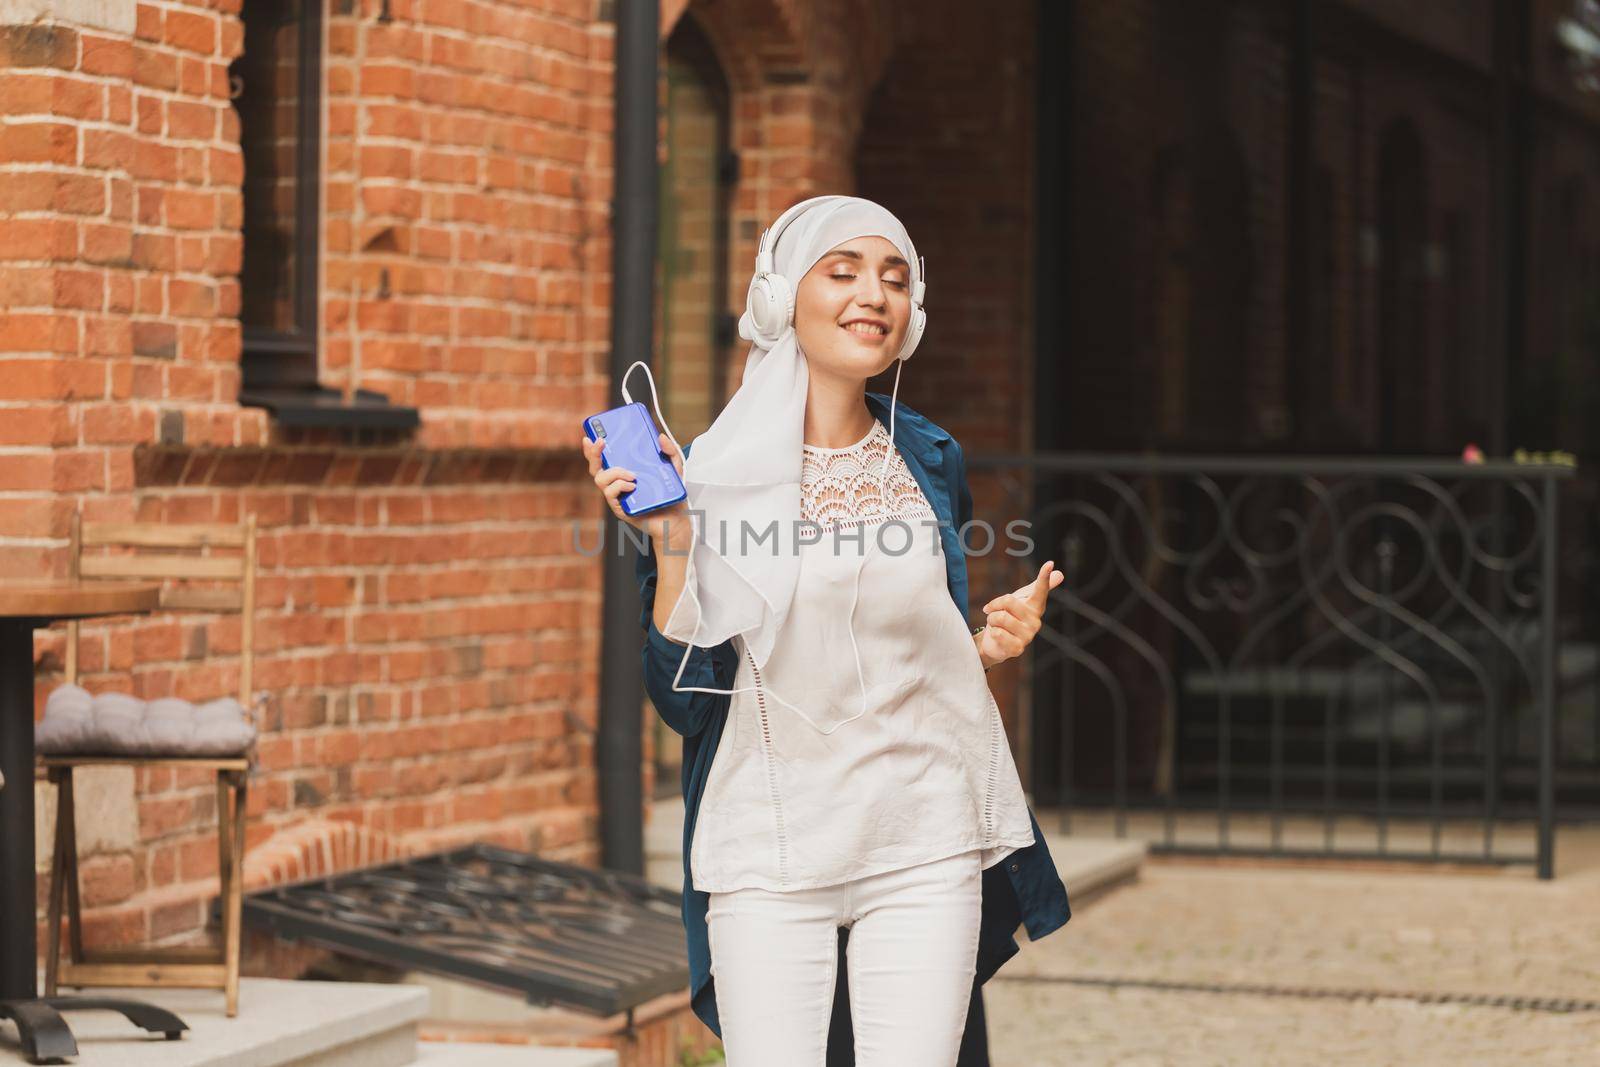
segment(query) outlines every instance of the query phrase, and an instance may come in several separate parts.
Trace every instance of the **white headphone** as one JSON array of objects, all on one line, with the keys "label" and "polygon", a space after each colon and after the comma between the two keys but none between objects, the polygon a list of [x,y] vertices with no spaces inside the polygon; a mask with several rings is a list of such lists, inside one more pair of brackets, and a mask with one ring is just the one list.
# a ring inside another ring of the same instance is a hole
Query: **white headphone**
[{"label": "white headphone", "polygon": [[[762,234],[756,259],[756,272],[748,289],[746,314],[754,332],[753,339],[766,348],[773,347],[793,322],[795,306],[795,286],[785,277],[775,271],[775,246],[785,227],[807,208],[821,201],[835,199],[832,195],[809,198],[789,208]],[[926,327],[924,270],[926,266],[911,244],[910,259],[914,275],[911,290],[912,311],[904,342],[897,357],[900,361],[909,359],[920,342]]]}]

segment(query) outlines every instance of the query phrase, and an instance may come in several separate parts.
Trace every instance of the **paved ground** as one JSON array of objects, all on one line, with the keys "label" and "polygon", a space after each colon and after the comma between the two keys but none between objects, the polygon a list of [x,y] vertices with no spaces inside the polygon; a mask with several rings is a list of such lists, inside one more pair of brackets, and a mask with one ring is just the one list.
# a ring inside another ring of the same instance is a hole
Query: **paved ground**
[{"label": "paved ground", "polygon": [[[1077,907],[1066,929],[1022,950],[985,989],[995,1067],[1502,1067],[1600,1067],[1600,826],[1565,826],[1558,835],[1555,881],[1539,882],[1531,864],[1443,869],[1354,860],[1309,867],[1153,856],[1145,860],[1139,882]],[[1070,890],[1098,869],[1096,849],[1116,850],[1114,822],[1101,812],[1075,816],[1072,835],[1055,830],[1060,813],[1040,812]],[[681,814],[652,821],[652,864],[671,885],[680,877]],[[1496,830],[1496,855],[1532,854],[1532,826],[1508,823]],[[1322,848],[1324,826],[1317,820],[1286,820],[1284,843]],[[1389,848],[1427,850],[1429,826],[1396,823],[1390,827]],[[1176,840],[1203,843],[1216,834],[1214,819],[1202,813],[1178,820]],[[1339,848],[1376,848],[1371,825],[1346,819],[1339,825]],[[1448,853],[1481,850],[1481,827],[1451,827],[1442,844]],[[1239,816],[1233,826],[1235,843],[1268,843],[1268,822]],[[1554,1008],[1560,1001],[1589,1001],[1595,1010],[1561,1011],[1496,1006],[1517,998]],[[1165,829],[1158,817],[1125,825],[1129,838],[1159,840]],[[1277,995],[1241,985],[1351,995]]]},{"label": "paved ground", "polygon": [[[1138,882],[1078,911],[1065,929],[1022,951],[987,988],[993,1062],[1003,1067],[1209,1065],[1563,1065],[1600,1065],[1600,867],[1541,883],[1523,872],[1462,874],[1206,866],[1148,861]],[[1375,1000],[1162,989],[1134,984],[1111,988],[1062,980],[1085,978],[1207,984],[1247,984],[1391,994]],[[1515,1010],[1467,1002],[1423,1003],[1420,994],[1594,1001],[1595,1011]]]}]

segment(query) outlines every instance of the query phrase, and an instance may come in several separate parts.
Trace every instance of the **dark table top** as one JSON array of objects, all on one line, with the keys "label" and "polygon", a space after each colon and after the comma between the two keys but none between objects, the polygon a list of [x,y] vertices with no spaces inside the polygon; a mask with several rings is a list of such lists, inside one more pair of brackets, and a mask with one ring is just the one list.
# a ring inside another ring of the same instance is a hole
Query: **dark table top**
[{"label": "dark table top", "polygon": [[160,583],[55,580],[43,581],[0,580],[0,618],[62,619],[151,612],[159,605]]}]

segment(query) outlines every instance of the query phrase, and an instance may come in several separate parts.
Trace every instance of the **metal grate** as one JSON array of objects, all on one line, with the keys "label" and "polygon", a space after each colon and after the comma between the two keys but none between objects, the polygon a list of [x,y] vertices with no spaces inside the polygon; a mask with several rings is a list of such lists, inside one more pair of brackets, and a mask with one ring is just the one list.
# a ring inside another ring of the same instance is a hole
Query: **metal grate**
[{"label": "metal grate", "polygon": [[603,1015],[627,1011],[656,996],[688,987],[688,971],[677,893],[657,888],[634,876],[542,860],[525,853],[482,844],[248,894],[243,904],[245,921],[288,940],[302,940],[375,961],[452,977],[523,995],[532,1003],[553,1004]]}]

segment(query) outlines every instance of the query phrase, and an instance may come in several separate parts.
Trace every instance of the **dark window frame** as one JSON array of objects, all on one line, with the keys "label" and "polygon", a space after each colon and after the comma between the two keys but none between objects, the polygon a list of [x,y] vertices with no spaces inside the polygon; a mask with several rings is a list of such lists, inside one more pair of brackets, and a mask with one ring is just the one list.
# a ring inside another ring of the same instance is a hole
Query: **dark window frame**
[{"label": "dark window frame", "polygon": [[[296,201],[293,238],[289,245],[294,258],[292,303],[294,312],[294,327],[288,331],[242,324],[241,368],[244,388],[265,387],[311,388],[317,386],[319,262],[319,234],[322,40],[323,4],[311,0],[302,4],[297,47],[297,110],[294,176]],[[253,18],[270,18],[280,9],[276,0],[245,0],[240,16],[247,26]],[[246,229],[243,256],[249,262],[252,250]],[[249,138],[241,112],[241,146]]]},{"label": "dark window frame", "polygon": [[[266,408],[278,424],[287,427],[411,429],[421,424],[417,409],[391,405],[383,394],[359,388],[348,396],[319,383],[320,242],[323,39],[325,13],[323,0],[302,0],[298,20],[294,182],[295,186],[294,233],[288,249],[293,258],[292,289],[293,327],[285,331],[241,323],[241,369],[240,404]],[[244,0],[239,16],[246,26],[246,49],[251,19],[271,19],[281,11],[279,0]],[[243,263],[249,263],[252,250],[248,229],[242,221]],[[241,151],[247,140],[244,112],[239,111]],[[231,70],[243,77],[242,56]],[[257,248],[255,254],[280,254],[277,250]],[[251,273],[241,265],[241,285]]]}]

